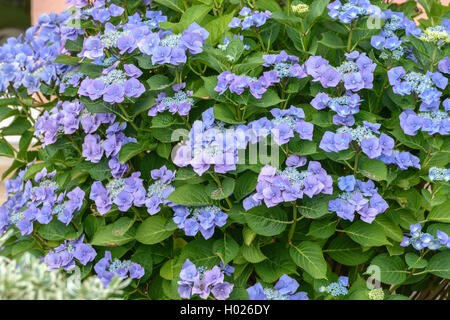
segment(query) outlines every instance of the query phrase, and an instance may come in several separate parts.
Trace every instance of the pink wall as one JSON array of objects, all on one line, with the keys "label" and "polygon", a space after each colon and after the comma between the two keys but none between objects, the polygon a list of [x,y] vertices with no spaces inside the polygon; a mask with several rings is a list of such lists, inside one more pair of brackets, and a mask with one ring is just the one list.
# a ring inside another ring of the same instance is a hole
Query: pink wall
[{"label": "pink wall", "polygon": [[[69,6],[65,4],[66,0],[31,0],[31,10],[32,20],[33,24],[37,22],[37,19],[41,13],[53,11],[59,13]],[[441,0],[441,3],[448,6],[450,4],[450,0]],[[393,2],[398,3],[403,3],[409,0],[393,0]],[[420,19],[421,17],[417,17]]]},{"label": "pink wall", "polygon": [[31,12],[32,24],[38,23],[37,22],[37,20],[40,14],[44,13],[48,13],[52,11],[56,13],[59,13],[68,7],[69,6],[65,4],[66,0],[31,0]]}]

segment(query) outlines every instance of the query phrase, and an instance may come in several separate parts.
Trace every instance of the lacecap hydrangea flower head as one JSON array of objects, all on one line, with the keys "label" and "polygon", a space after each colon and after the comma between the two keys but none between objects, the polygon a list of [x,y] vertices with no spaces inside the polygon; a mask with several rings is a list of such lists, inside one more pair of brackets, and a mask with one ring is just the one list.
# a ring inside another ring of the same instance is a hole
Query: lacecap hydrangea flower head
[{"label": "lacecap hydrangea flower head", "polygon": [[279,278],[277,283],[272,288],[268,287],[263,287],[261,283],[257,283],[247,289],[249,300],[309,300],[307,293],[302,291],[296,292],[300,284],[294,279],[285,274]]},{"label": "lacecap hydrangea flower head", "polygon": [[234,272],[234,268],[227,265],[223,268],[215,266],[211,269],[207,269],[203,267],[198,267],[187,258],[183,265],[179,276],[181,279],[178,283],[178,292],[181,298],[190,299],[193,295],[197,295],[203,299],[207,299],[212,294],[215,299],[220,300],[224,300],[228,299],[233,289],[234,284],[224,281],[225,275],[229,276]]}]

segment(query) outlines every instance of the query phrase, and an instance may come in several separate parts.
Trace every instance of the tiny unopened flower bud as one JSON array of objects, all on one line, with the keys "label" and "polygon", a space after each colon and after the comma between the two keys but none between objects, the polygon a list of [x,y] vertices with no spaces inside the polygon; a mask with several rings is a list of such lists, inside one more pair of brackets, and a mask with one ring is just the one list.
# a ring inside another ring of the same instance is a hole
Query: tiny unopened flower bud
[{"label": "tiny unopened flower bud", "polygon": [[297,3],[297,4],[291,6],[292,11],[296,14],[300,15],[301,14],[309,11],[309,6],[306,4],[301,3]]},{"label": "tiny unopened flower bud", "polygon": [[377,288],[379,289],[374,289],[369,292],[368,295],[371,300],[383,300],[384,298],[384,293],[382,288]]}]

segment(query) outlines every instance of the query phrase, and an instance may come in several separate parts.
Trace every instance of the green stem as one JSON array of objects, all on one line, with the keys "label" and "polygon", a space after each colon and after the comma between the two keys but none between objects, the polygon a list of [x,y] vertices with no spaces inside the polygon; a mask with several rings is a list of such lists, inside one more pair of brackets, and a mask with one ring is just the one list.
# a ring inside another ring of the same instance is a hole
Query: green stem
[{"label": "green stem", "polygon": [[354,23],[352,23],[350,28],[348,40],[347,45],[347,52],[350,52],[351,48],[352,37],[352,33],[354,28]]},{"label": "green stem", "polygon": [[293,204],[293,220],[294,222],[291,227],[289,231],[288,238],[288,246],[292,244],[292,242],[291,241],[295,232],[296,225],[297,221],[297,208],[296,201],[294,201]]},{"label": "green stem", "polygon": [[388,82],[388,78],[386,75],[383,84],[379,93],[378,94],[376,104],[376,109],[374,110],[372,110],[369,103],[369,110],[370,112],[375,111],[376,113],[379,109],[379,104],[380,106],[382,96],[385,88]]},{"label": "green stem", "polygon": [[130,123],[133,128],[134,128],[138,133],[139,129],[135,123],[132,120],[128,114],[126,110],[123,105],[119,103],[118,105],[123,114],[122,119],[123,119],[127,122]]},{"label": "green stem", "polygon": [[358,166],[359,156],[360,152],[358,151],[355,156],[354,166],[353,170],[354,168],[354,175],[356,176],[358,170]]},{"label": "green stem", "polygon": [[[219,187],[220,188],[222,189],[222,185],[220,180],[216,173],[214,173],[208,172],[213,179]],[[230,200],[227,198],[229,197],[225,198],[225,200],[227,203],[229,207],[230,210],[232,208],[232,204]]]},{"label": "green stem", "polygon": [[430,68],[430,72],[433,72],[434,64],[436,57],[438,48],[436,47],[438,46],[435,46],[432,57]]}]

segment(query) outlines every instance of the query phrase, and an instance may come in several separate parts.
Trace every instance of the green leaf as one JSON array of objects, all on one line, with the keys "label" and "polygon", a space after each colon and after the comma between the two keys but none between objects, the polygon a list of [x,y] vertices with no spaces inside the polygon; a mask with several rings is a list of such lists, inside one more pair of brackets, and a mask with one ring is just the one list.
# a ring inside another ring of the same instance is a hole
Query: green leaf
[{"label": "green leaf", "polygon": [[284,274],[297,274],[297,267],[290,256],[289,251],[284,243],[276,243],[269,245],[265,246],[261,249],[263,253],[267,258],[263,261],[259,263],[255,264],[255,270],[264,282],[271,283],[277,280]]},{"label": "green leaf", "polygon": [[243,256],[248,262],[253,263],[258,263],[263,261],[268,258],[263,254],[257,241],[256,241],[254,242],[253,242],[249,245],[245,245],[245,244],[241,247],[241,251]]},{"label": "green leaf", "polygon": [[89,215],[85,218],[83,223],[86,235],[90,238],[92,238],[92,237],[99,228],[105,226],[105,218],[92,215]]},{"label": "green leaf", "polygon": [[295,263],[304,270],[315,279],[326,279],[327,264],[323,256],[321,248],[317,243],[312,242],[308,241],[304,241],[297,245],[292,245],[289,250],[290,255]]},{"label": "green leaf", "polygon": [[125,163],[126,162],[141,152],[145,150],[144,146],[142,145],[143,144],[130,142],[122,146],[119,153],[119,157],[118,158],[121,163]]},{"label": "green leaf", "polygon": [[431,273],[439,277],[450,279],[450,251],[446,249],[446,251],[441,252],[434,255],[430,260],[428,266],[426,270]]},{"label": "green leaf", "polygon": [[293,28],[299,31],[302,21],[300,18],[293,15],[288,15],[285,13],[281,11],[276,11],[278,12],[273,12],[271,15],[271,19],[273,19],[285,25]]},{"label": "green leaf", "polygon": [[147,80],[148,85],[149,83],[149,88],[150,90],[159,91],[163,90],[169,87],[170,87],[171,83],[170,79],[164,75],[158,74],[151,77]]},{"label": "green leaf", "polygon": [[240,38],[238,37],[236,37],[236,38],[230,41],[227,46],[225,52],[226,55],[229,56],[233,57],[235,59],[232,61],[238,61],[242,54],[244,50],[244,44]]},{"label": "green leaf", "polygon": [[63,223],[56,219],[53,219],[49,224],[43,225],[39,228],[37,233],[44,239],[46,240],[53,241],[59,241],[63,240],[68,239],[68,235],[72,234],[76,231],[72,225],[67,226]]},{"label": "green leaf", "polygon": [[[211,5],[205,6],[207,5],[195,5],[190,7],[183,13],[179,22],[178,23],[166,22],[160,22],[159,25],[161,28],[166,30],[171,29],[176,33],[180,33],[184,30],[188,28],[193,22],[201,23],[203,19],[208,13],[211,9]],[[177,8],[176,10],[181,7],[175,7],[174,3],[171,0],[171,9]]]},{"label": "green leaf", "polygon": [[146,219],[137,229],[135,239],[144,244],[155,244],[160,242],[166,239],[172,235],[173,231],[168,225],[169,221],[161,216],[155,215],[157,216],[152,216]]},{"label": "green leaf", "polygon": [[195,206],[208,205],[212,204],[212,200],[209,196],[205,186],[203,185],[195,184],[193,185],[187,184],[176,188],[170,195],[167,200],[175,203],[180,205],[191,206]]},{"label": "green leaf", "polygon": [[235,108],[237,108],[238,107],[234,106],[223,104],[218,104],[214,106],[214,118],[230,124],[238,124],[242,123],[242,122],[236,119]]},{"label": "green leaf", "polygon": [[31,127],[31,125],[29,121],[25,118],[20,117],[16,117],[13,122],[6,127],[2,129],[2,135],[4,136],[8,136],[15,135],[19,136],[21,135]]},{"label": "green leaf", "polygon": [[14,158],[14,151],[10,144],[6,141],[4,140],[0,140],[0,156],[2,156],[10,158]]},{"label": "green leaf", "polygon": [[374,246],[380,246],[390,244],[385,235],[383,228],[378,225],[374,224],[369,224],[364,222],[360,220],[357,220],[349,227],[343,231],[354,241],[362,245],[367,247]]},{"label": "green leaf", "polygon": [[222,187],[218,187],[218,185],[214,183],[211,183],[206,186],[206,189],[210,198],[214,200],[221,200],[226,198],[230,196],[233,192],[235,185],[235,181],[233,178],[227,177],[220,183],[222,183]]},{"label": "green leaf", "polygon": [[436,221],[446,223],[450,223],[450,200],[449,200],[444,203],[440,205],[433,207],[427,217],[428,222],[429,221]]},{"label": "green leaf", "polygon": [[249,103],[257,106],[263,108],[265,108],[276,105],[284,101],[284,100],[280,99],[278,95],[274,89],[270,88],[262,95],[263,96],[259,99],[254,98],[256,97],[251,96]]},{"label": "green leaf", "polygon": [[176,261],[175,259],[170,259],[163,264],[160,270],[160,276],[165,279],[167,280],[171,280],[177,277],[179,272],[178,273]]},{"label": "green leaf", "polygon": [[308,21],[308,25],[322,15],[326,8],[330,0],[314,0],[309,7],[308,14],[307,12],[306,20]]},{"label": "green leaf", "polygon": [[360,166],[360,172],[365,176],[373,180],[378,181],[383,180],[387,180],[387,165],[383,162],[381,160],[375,159],[367,159],[359,162]]},{"label": "green leaf", "polygon": [[79,64],[81,60],[82,59],[78,57],[74,57],[66,55],[61,55],[54,60],[54,63],[58,63],[66,65],[75,66]]},{"label": "green leaf", "polygon": [[[252,230],[246,226],[245,225],[242,231],[242,235],[244,240],[244,245],[245,243],[248,247],[252,243],[255,238],[257,234]],[[232,212],[232,210],[229,211]]]},{"label": "green leaf", "polygon": [[93,101],[89,98],[83,96],[80,100],[85,106],[88,111],[92,113],[108,113],[121,114],[117,106],[113,104],[108,103],[101,100],[96,101],[98,102]]},{"label": "green leaf", "polygon": [[417,255],[418,254],[413,253],[409,252],[411,253],[406,253],[405,258],[405,260],[410,269],[415,268],[413,269],[418,269],[425,268],[428,264],[427,260],[423,259],[424,258]]},{"label": "green leaf", "polygon": [[91,241],[91,245],[102,246],[120,246],[134,240],[135,231],[132,227],[135,220],[127,217],[122,217],[113,223],[99,228],[95,233]]},{"label": "green leaf", "polygon": [[245,215],[246,220],[248,225],[252,230],[258,234],[265,236],[273,236],[277,235],[281,233],[286,229],[288,223],[286,212],[280,208],[276,207],[268,208],[264,206],[259,206],[249,210]]},{"label": "green leaf", "polygon": [[102,65],[99,65],[91,63],[82,63],[78,69],[76,70],[88,76],[89,78],[94,79],[95,79],[101,76],[104,68]]},{"label": "green leaf", "polygon": [[245,197],[255,191],[257,184],[257,179],[258,175],[255,173],[250,171],[246,171],[245,173],[239,176],[236,182],[235,188],[234,191],[234,196],[237,201],[240,201]]},{"label": "green leaf", "polygon": [[254,3],[254,5],[257,7],[261,9],[271,11],[269,12],[282,11],[281,7],[280,6],[276,1],[272,0],[259,0]]},{"label": "green leaf", "polygon": [[182,13],[184,12],[184,6],[182,1],[180,0],[154,0],[155,3],[158,3],[175,11]]},{"label": "green leaf", "polygon": [[333,239],[330,243],[327,249],[323,250],[324,253],[328,254],[331,258],[339,263],[349,266],[356,266],[365,263],[370,257],[370,252],[368,251],[363,252],[360,245],[354,242],[345,235],[341,235]]},{"label": "green leaf", "polygon": [[297,137],[295,137],[290,140],[288,144],[289,148],[289,150],[301,156],[310,155],[317,153],[317,146],[316,142],[313,141],[303,140]]},{"label": "green leaf", "polygon": [[236,257],[239,252],[239,246],[237,242],[232,238],[230,236],[226,236],[222,239],[219,239],[214,241],[213,246],[213,251],[217,254],[218,254],[222,261],[224,265],[228,264],[231,261]]},{"label": "green leaf", "polygon": [[36,163],[28,167],[27,171],[23,179],[26,180],[27,180],[34,177],[36,173],[37,173],[42,170],[45,166],[45,163],[41,162],[42,163]]},{"label": "green leaf", "polygon": [[234,16],[233,12],[232,14],[222,15],[224,16],[219,16],[209,22],[204,26],[207,31],[209,32],[209,36],[207,40],[206,41],[212,45],[215,45],[219,40],[226,32],[229,28],[228,26]]},{"label": "green leaf", "polygon": [[382,253],[374,258],[371,262],[371,265],[379,267],[380,273],[380,282],[392,285],[400,284],[406,280],[407,275],[408,271],[405,271],[406,267],[404,263],[400,257],[396,256],[390,256],[386,253]]},{"label": "green leaf", "polygon": [[111,169],[109,167],[107,159],[103,159],[98,163],[85,162],[85,161],[81,162],[73,168],[72,173],[72,177],[73,177],[81,173],[87,172],[93,179],[98,181],[102,181],[111,177],[112,177],[111,173]]},{"label": "green leaf", "polygon": [[329,213],[328,206],[329,201],[336,197],[329,195],[321,194],[310,198],[306,196],[302,199],[301,204],[298,205],[298,212],[302,215],[308,218],[314,219],[319,218]]},{"label": "green leaf", "polygon": [[139,245],[134,254],[131,257],[131,261],[132,261],[139,264],[143,267],[145,271],[145,275],[144,276],[141,280],[142,281],[149,277],[152,273],[153,268],[153,264],[152,251],[150,246],[143,245]]},{"label": "green leaf", "polygon": [[178,270],[180,270],[183,263],[188,259],[192,262],[197,266],[203,266],[207,269],[219,264],[219,257],[215,253],[213,249],[213,242],[202,239],[197,239],[192,241],[191,241],[183,248],[178,260],[177,265]]},{"label": "green leaf", "polygon": [[172,146],[171,144],[163,143],[158,143],[157,147],[156,148],[156,152],[161,158],[168,159],[170,155],[172,150]]},{"label": "green leaf", "polygon": [[333,32],[329,31],[324,33],[323,32],[321,40],[319,40],[319,43],[323,44],[325,47],[335,49],[341,49],[346,47],[346,46],[343,41],[339,36],[339,35]]},{"label": "green leaf", "polygon": [[323,220],[316,220],[312,221],[312,222],[309,229],[308,235],[321,239],[327,239],[332,235],[335,233],[337,222],[337,220],[325,220],[321,219]]},{"label": "green leaf", "polygon": [[403,232],[401,228],[396,224],[385,214],[382,214],[377,216],[373,223],[382,227],[387,237],[397,242],[401,242],[403,238]]},{"label": "green leaf", "polygon": [[177,122],[177,120],[176,116],[169,113],[163,112],[165,113],[160,113],[154,117],[152,117],[152,122],[151,128],[165,128],[169,127]]}]

